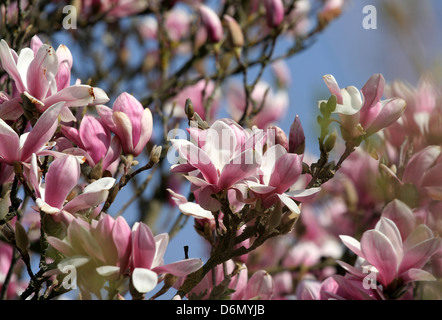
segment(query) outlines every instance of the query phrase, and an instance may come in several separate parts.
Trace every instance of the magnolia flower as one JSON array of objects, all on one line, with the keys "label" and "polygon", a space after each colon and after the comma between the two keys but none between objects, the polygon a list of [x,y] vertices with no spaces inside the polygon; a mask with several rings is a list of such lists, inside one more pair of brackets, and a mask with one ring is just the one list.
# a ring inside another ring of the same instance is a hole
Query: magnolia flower
[{"label": "magnolia flower", "polygon": [[115,179],[107,177],[95,181],[84,188],[81,193],[72,198],[68,197],[75,188],[79,181],[81,172],[79,160],[75,157],[71,155],[62,155],[56,158],[50,165],[43,184],[38,173],[37,158],[35,154],[32,155],[30,174],[28,176],[29,183],[33,188],[37,198],[36,204],[39,209],[49,214],[57,214],[63,211],[71,213],[75,213],[81,210],[91,209],[103,202],[108,198],[109,189],[115,184]]},{"label": "magnolia flower", "polygon": [[100,289],[102,289],[106,281],[117,281],[127,272],[131,250],[131,230],[124,218],[120,217],[114,219],[109,215],[105,214],[97,220],[92,220],[90,224],[83,219],[62,213],[69,222],[67,225],[67,234],[65,238],[61,239],[51,236],[47,238],[49,244],[59,252],[64,255],[64,259],[58,263],[56,273],[65,272],[66,266],[73,266],[76,268],[77,284],[82,293],[88,298],[90,291],[100,297],[101,297]]},{"label": "magnolia flower", "polygon": [[244,130],[240,126],[233,122],[218,120],[209,129],[200,131],[198,130],[192,130],[190,135],[196,138],[196,145],[189,141],[182,139],[172,139],[171,141],[173,146],[185,162],[172,166],[171,172],[192,173],[186,176],[189,181],[199,189],[199,203],[205,209],[209,210],[214,201],[209,194],[215,194],[228,189],[241,180],[253,175],[257,172],[259,160],[259,147],[255,148],[262,140],[262,132],[256,131],[245,140]]},{"label": "magnolia flower", "polygon": [[[324,80],[331,93],[337,97],[337,104],[334,113],[339,114],[343,138],[347,141],[361,137],[367,137],[394,123],[403,114],[406,104],[404,100],[399,98],[394,98],[380,101],[384,91],[385,81],[381,74],[374,74],[367,82],[360,91],[356,87],[352,86],[340,89],[335,79],[332,75],[324,75]],[[325,101],[319,101],[320,104]]]},{"label": "magnolia flower", "polygon": [[397,176],[396,172],[392,170],[384,165],[381,165],[381,169],[390,175],[397,184],[399,188],[398,190],[407,191],[406,196],[403,200],[407,202],[411,206],[416,206],[420,204],[425,204],[432,200],[442,200],[442,189],[441,185],[442,181],[442,177],[441,173],[442,163],[440,157],[442,150],[441,146],[428,146],[416,153],[409,159],[401,176]]},{"label": "magnolia flower", "polygon": [[169,273],[179,277],[184,277],[200,268],[203,262],[199,259],[186,259],[168,264],[164,264],[164,255],[168,244],[169,238],[167,233],[160,234],[154,237],[149,227],[143,223],[135,223],[132,229],[132,253],[130,259],[130,263],[131,283],[138,293],[146,293],[154,289],[159,281],[158,275]]},{"label": "magnolia flower", "polygon": [[[75,120],[75,118],[67,107],[71,107],[84,106],[90,104],[95,104],[106,103],[109,99],[106,94],[102,89],[90,87],[91,86],[78,84],[71,86],[67,86],[70,76],[70,68],[72,64],[72,58],[68,49],[61,44],[57,50],[46,44],[42,44],[38,37],[33,37],[31,44],[32,48],[23,48],[18,55],[14,50],[10,48],[4,40],[0,40],[0,59],[4,69],[14,81],[18,94],[23,94],[34,104],[38,111],[43,112],[55,103],[63,101],[65,104],[61,114],[64,120],[69,121]],[[17,101],[17,109],[21,107]]]},{"label": "magnolia flower", "polygon": [[117,98],[113,105],[113,109],[103,105],[98,105],[96,108],[102,120],[102,124],[112,131],[119,137],[123,150],[125,154],[130,154],[137,156],[141,153],[150,139],[152,134],[153,124],[152,113],[148,108],[144,108],[136,98],[127,93],[122,93]]},{"label": "magnolia flower", "polygon": [[[441,240],[433,235],[433,233],[426,225],[422,224],[418,226],[404,238],[402,236],[395,222],[388,218],[382,216],[376,225],[375,228],[367,231],[363,234],[360,242],[349,236],[339,236],[344,244],[360,258],[360,267],[353,267],[341,261],[339,263],[347,272],[360,279],[366,278],[368,270],[373,275],[378,284],[382,285],[384,292],[388,289],[396,289],[397,286],[405,285],[411,282],[416,281],[434,280],[433,275],[422,269],[430,258],[441,246]],[[388,206],[385,210],[392,210]]]},{"label": "magnolia flower", "polygon": [[301,175],[302,171],[302,159],[300,155],[292,153],[288,153],[286,149],[281,145],[277,144],[268,149],[263,156],[259,172],[258,180],[250,180],[246,182],[249,189],[255,197],[260,198],[263,206],[267,208],[274,204],[278,201],[282,201],[292,212],[299,214],[300,210],[298,206],[294,200],[306,200],[310,198],[320,191],[320,188],[314,188],[303,190],[289,190],[297,182]]}]

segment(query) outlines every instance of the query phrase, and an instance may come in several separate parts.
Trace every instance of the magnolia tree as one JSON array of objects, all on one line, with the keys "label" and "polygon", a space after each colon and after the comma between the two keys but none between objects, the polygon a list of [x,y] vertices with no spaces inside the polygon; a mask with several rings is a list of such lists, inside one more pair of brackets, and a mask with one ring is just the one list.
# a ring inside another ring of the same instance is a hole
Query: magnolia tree
[{"label": "magnolia tree", "polygon": [[[206,4],[201,1],[142,1],[136,0],[80,1],[10,0],[0,4],[0,265],[0,298],[5,299],[160,299],[169,296],[174,299],[288,299],[307,300],[338,299],[441,299],[442,247],[439,234],[442,230],[442,102],[440,86],[426,76],[414,87],[400,80],[387,84],[382,74],[373,74],[361,88],[340,85],[333,75],[323,75],[324,87],[330,93],[310,109],[317,114],[318,146],[307,146],[301,119],[289,109],[290,72],[283,60],[307,49],[330,22],[345,12],[345,1],[270,0],[224,1]],[[170,240],[178,234],[186,223],[192,223],[199,243],[186,243],[177,262],[164,258]],[[282,117],[294,119],[288,133],[277,126]],[[189,255],[189,248],[203,247],[208,253],[203,257]],[[268,69],[275,79],[274,86],[263,77]],[[283,50],[274,49],[282,41],[286,44]]]}]

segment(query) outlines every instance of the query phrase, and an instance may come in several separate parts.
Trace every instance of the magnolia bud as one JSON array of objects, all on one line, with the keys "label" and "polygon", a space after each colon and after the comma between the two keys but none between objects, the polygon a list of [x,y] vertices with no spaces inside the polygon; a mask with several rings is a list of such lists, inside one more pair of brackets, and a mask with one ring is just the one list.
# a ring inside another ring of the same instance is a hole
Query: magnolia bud
[{"label": "magnolia bud", "polygon": [[223,29],[222,24],[218,16],[212,9],[205,5],[202,4],[198,7],[202,22],[207,32],[208,39],[213,43],[217,43],[222,39],[223,35]]},{"label": "magnolia bud", "polygon": [[235,19],[228,15],[224,15],[223,19],[226,23],[229,30],[230,39],[233,46],[236,47],[243,47],[244,45],[244,38],[243,33],[241,28]]},{"label": "magnolia bud", "polygon": [[194,114],[194,109],[193,104],[190,98],[187,98],[185,104],[185,112],[189,120],[193,118]]},{"label": "magnolia bud", "polygon": [[302,125],[299,119],[298,115],[297,114],[291,126],[289,136],[289,143],[288,152],[290,153],[303,154],[305,149],[305,137]]},{"label": "magnolia bud", "polygon": [[266,11],[266,18],[267,24],[269,28],[273,28],[278,27],[281,23],[284,17],[284,6],[282,0],[264,0],[264,4]]},{"label": "magnolia bud", "polygon": [[289,146],[288,140],[286,135],[284,131],[280,128],[276,126],[270,126],[267,131],[267,138],[270,139],[274,139],[274,143],[275,145],[279,144],[287,150],[288,150]]},{"label": "magnolia bud", "polygon": [[162,150],[162,146],[157,146],[155,145],[152,150],[150,156],[150,160],[155,163],[158,163],[160,159]]},{"label": "magnolia bud", "polygon": [[334,147],[337,139],[337,134],[336,132],[332,132],[327,138],[324,143],[324,148],[326,153],[330,152]]}]

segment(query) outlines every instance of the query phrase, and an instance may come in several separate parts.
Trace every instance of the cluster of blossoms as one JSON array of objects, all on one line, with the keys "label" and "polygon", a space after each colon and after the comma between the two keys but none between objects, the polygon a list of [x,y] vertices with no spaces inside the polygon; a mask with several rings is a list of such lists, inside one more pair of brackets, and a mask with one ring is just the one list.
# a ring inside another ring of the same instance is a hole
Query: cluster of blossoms
[{"label": "cluster of blossoms", "polygon": [[[46,263],[55,265],[55,269],[49,269],[42,275],[49,278],[58,274],[63,278],[63,268],[70,264],[77,268],[77,282],[83,296],[88,298],[92,293],[101,298],[104,284],[109,281],[110,287],[115,288],[119,282],[129,279],[135,294],[142,294],[152,290],[166,273],[183,276],[199,268],[201,264],[201,259],[189,259],[165,265],[163,258],[168,242],[168,234],[161,234],[154,237],[149,227],[143,223],[138,223],[131,228],[122,217],[115,219],[103,211],[103,204],[109,199],[110,191],[119,188],[116,177],[126,175],[134,164],[133,159],[141,154],[151,138],[153,123],[151,111],[128,93],[121,93],[114,102],[112,109],[104,105],[109,99],[103,90],[86,85],[69,84],[72,62],[72,57],[68,48],[62,45],[56,50],[35,36],[31,42],[31,48],[25,48],[18,54],[2,40],[0,56],[3,68],[8,72],[13,86],[12,95],[2,91],[3,102],[1,106],[2,116],[0,120],[0,157],[2,193],[2,217],[5,238],[12,237],[5,229],[16,230],[11,239],[23,255],[27,254],[29,240],[27,234],[21,234],[14,225],[19,224],[8,208],[12,207],[14,199],[7,196],[17,181],[24,185],[34,201],[33,209],[41,215],[48,243],[58,252],[48,256]],[[2,255],[12,254],[12,246],[2,244]],[[21,283],[9,287],[9,293],[15,286],[24,289]],[[126,159],[121,170],[121,156]],[[2,270],[2,278],[6,277],[7,271]],[[83,116],[78,120],[75,114]]]},{"label": "cluster of blossoms", "polygon": [[[307,300],[336,299],[351,300],[441,298],[442,263],[441,218],[442,101],[440,88],[427,76],[415,88],[398,80],[387,85],[382,74],[372,75],[361,89],[351,86],[342,89],[332,75],[322,77],[331,97],[318,103],[320,135],[318,157],[310,155],[300,118],[296,115],[287,133],[276,124],[289,112],[290,75],[283,60],[271,60],[277,37],[304,39],[324,29],[342,11],[344,0],[320,1],[320,6],[313,6],[314,1],[252,0],[238,11],[227,1],[221,15],[200,1],[181,1],[91,0],[74,2],[80,24],[95,23],[102,18],[112,26],[122,18],[137,16],[132,22],[140,41],[148,44],[142,63],[142,73],[153,74],[152,95],[141,101],[128,92],[117,92],[110,108],[111,99],[96,79],[71,84],[75,66],[71,52],[64,44],[55,49],[35,36],[29,39],[29,46],[16,51],[17,41],[0,40],[0,89],[0,165],[0,298],[53,299],[77,287],[83,299],[143,299],[159,285],[163,287],[150,298],[154,299],[171,289],[174,299],[254,299]],[[162,199],[179,211],[177,220],[191,217],[202,244],[208,246],[209,259],[183,257],[180,261],[166,262],[165,254],[173,232],[155,234],[148,215],[131,224],[121,214],[108,211],[119,193],[130,182],[134,183],[136,197],[144,192],[135,179],[152,169],[146,185],[157,170],[161,172],[159,188],[149,202],[143,197],[140,211],[154,208]],[[2,14],[9,23],[20,22],[32,3],[13,1]],[[114,66],[135,74],[126,64],[128,52],[121,50]],[[260,78],[269,61],[276,81],[274,86]],[[251,86],[246,70],[255,64],[261,68]],[[254,62],[249,53],[264,42],[262,56]],[[189,59],[170,77],[176,59],[190,55]],[[207,55],[213,58],[215,76],[205,72]],[[31,257],[39,257],[39,272],[35,272]],[[243,85],[227,76],[243,74]],[[19,274],[24,267],[31,280],[27,281]],[[153,132],[158,124],[164,136]],[[176,133],[183,124],[187,129]],[[229,118],[218,116],[223,111]]]}]

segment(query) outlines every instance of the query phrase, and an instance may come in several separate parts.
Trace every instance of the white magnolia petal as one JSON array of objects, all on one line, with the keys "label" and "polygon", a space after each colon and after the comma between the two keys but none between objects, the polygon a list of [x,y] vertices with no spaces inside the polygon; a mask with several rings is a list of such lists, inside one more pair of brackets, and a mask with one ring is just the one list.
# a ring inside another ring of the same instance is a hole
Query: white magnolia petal
[{"label": "white magnolia petal", "polygon": [[291,212],[298,214],[302,213],[301,212],[298,206],[295,201],[290,198],[284,194],[278,194],[279,199],[289,208]]},{"label": "white magnolia petal", "polygon": [[204,209],[199,205],[195,203],[189,202],[187,202],[187,203],[179,205],[179,208],[182,213],[187,215],[191,215],[195,217],[195,218],[204,219],[202,218],[209,219],[214,219],[214,218],[213,214],[209,211]]},{"label": "white magnolia petal", "polygon": [[114,266],[102,266],[97,268],[96,269],[97,273],[104,277],[108,277],[116,274],[120,271],[120,267]]},{"label": "white magnolia petal", "polygon": [[152,291],[156,286],[158,282],[158,275],[154,272],[148,269],[142,268],[135,268],[132,273],[132,283],[135,289],[140,293],[146,293]]}]

